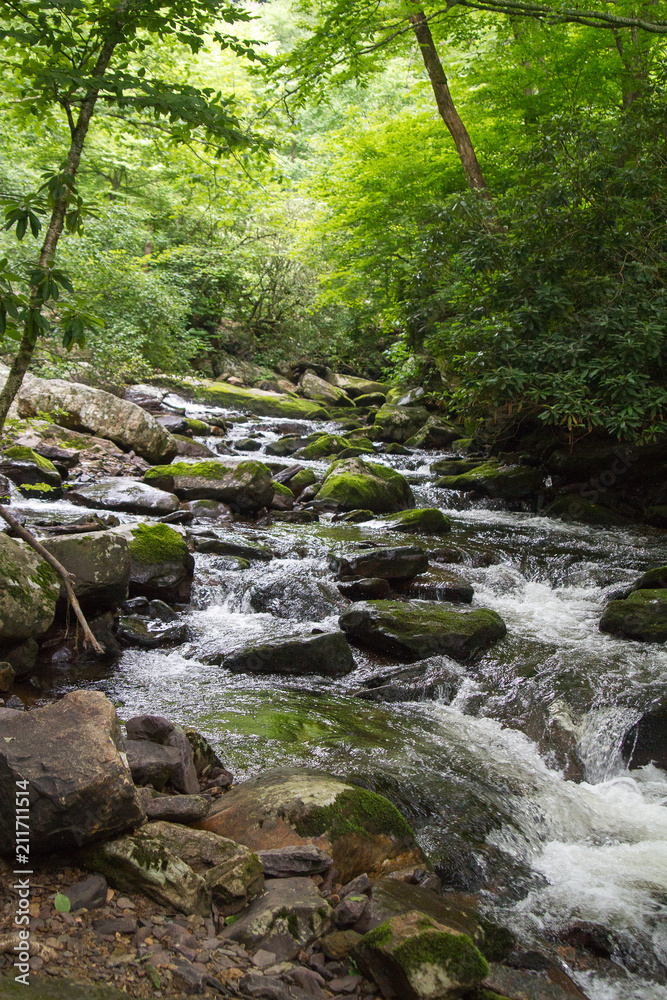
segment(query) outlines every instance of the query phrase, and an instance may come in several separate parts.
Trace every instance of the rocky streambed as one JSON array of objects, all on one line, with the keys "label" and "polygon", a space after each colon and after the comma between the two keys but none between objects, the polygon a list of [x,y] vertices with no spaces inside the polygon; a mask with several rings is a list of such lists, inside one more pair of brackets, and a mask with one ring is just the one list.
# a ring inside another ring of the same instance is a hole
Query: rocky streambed
[{"label": "rocky streambed", "polygon": [[[85,390],[87,412],[54,384],[28,383],[0,469],[11,508],[74,574],[78,595],[106,652],[101,658],[84,649],[44,563],[7,535],[0,535],[3,572],[0,728],[42,766],[52,752],[35,734],[62,729],[93,762],[86,782],[89,818],[44,818],[33,836],[41,886],[33,905],[35,981],[47,971],[121,985],[132,995],[313,996],[528,997],[661,998],[667,973],[667,802],[663,566],[667,561],[667,539],[660,528],[611,514],[592,524],[540,515],[540,495],[553,504],[546,468],[501,464],[416,399],[383,399],[378,384],[353,386],[346,403],[314,372],[304,373],[306,397],[218,384],[128,390],[134,408],[105,417],[95,390]],[[452,970],[450,953],[398,962],[412,939],[464,932],[473,950]],[[53,910],[54,891],[70,891],[92,872],[106,881],[85,909]],[[96,826],[95,775],[110,767],[117,807],[106,827]],[[152,850],[175,878],[170,889],[146,879]],[[0,774],[3,798],[21,767],[17,756]],[[4,914],[10,933],[14,899],[8,890]],[[67,754],[50,765],[64,778]],[[425,967],[451,970],[430,982]],[[2,833],[10,838],[5,800]],[[303,811],[311,796],[317,818]],[[2,972],[12,972],[8,946]]]}]

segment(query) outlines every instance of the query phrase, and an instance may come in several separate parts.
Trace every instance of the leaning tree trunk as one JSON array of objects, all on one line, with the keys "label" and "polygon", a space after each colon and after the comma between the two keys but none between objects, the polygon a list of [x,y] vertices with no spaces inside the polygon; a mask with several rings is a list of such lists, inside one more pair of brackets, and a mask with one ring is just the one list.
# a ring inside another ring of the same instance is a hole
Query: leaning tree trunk
[{"label": "leaning tree trunk", "polygon": [[[82,102],[77,122],[72,131],[65,172],[75,178],[79,168],[83,147],[98,96],[101,83],[119,39],[115,33],[101,49],[92,76],[95,82],[88,90]],[[36,341],[34,334],[26,321],[18,351],[14,359],[4,386],[0,394],[0,436],[3,431],[8,411],[19,390],[33,355]],[[60,198],[54,205],[38,261],[40,268],[46,268],[53,257],[64,227],[67,210],[67,198]],[[29,309],[39,309],[35,288],[31,292]]]},{"label": "leaning tree trunk", "polygon": [[481,191],[488,197],[487,186],[471,140],[466,128],[459,115],[451,95],[446,75],[438,54],[426,16],[419,8],[409,19],[421,51],[425,67],[429,76],[439,112],[454,141],[468,183],[472,191]]}]

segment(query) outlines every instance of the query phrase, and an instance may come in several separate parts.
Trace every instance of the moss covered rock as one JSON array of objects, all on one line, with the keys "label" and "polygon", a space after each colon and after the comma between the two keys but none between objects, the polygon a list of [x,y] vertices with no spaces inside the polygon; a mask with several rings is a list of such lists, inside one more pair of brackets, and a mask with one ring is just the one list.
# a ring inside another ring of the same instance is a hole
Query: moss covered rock
[{"label": "moss covered rock", "polygon": [[596,527],[621,527],[629,524],[628,520],[609,508],[586,500],[578,495],[570,495],[560,497],[547,507],[544,513],[548,516],[555,517],[565,521],[576,521]]},{"label": "moss covered rock", "polygon": [[339,624],[350,640],[363,646],[411,662],[441,653],[463,662],[486,650],[506,634],[505,624],[497,613],[489,609],[461,610],[428,601],[412,601],[408,602],[376,600],[358,603],[340,616]]},{"label": "moss covered rock", "polygon": [[195,463],[175,463],[165,466],[155,466],[145,473],[143,482],[176,495],[181,500],[186,501],[206,499],[222,501],[242,512],[253,512],[269,506],[275,494],[270,470],[262,463],[255,461],[243,461],[235,465],[228,465],[221,461],[212,460]]},{"label": "moss covered rock", "polygon": [[481,463],[479,458],[467,458],[456,457],[439,459],[430,465],[430,470],[435,473],[441,476],[458,476],[479,467]]},{"label": "moss covered rock", "polygon": [[363,873],[388,872],[422,860],[410,826],[395,806],[382,796],[350,784],[328,774],[305,769],[281,769],[272,770],[235,787],[215,802],[209,815],[199,826],[240,842],[257,851],[292,845],[314,844],[330,854],[343,882]]},{"label": "moss covered rock", "polygon": [[451,531],[451,520],[436,508],[421,508],[412,510],[402,511],[384,516],[383,519],[391,530],[410,533],[445,533]]},{"label": "moss covered rock", "polygon": [[426,449],[446,447],[459,437],[460,429],[436,416],[431,416],[423,426],[414,435],[407,439],[406,443],[410,448]]},{"label": "moss covered rock", "polygon": [[372,428],[375,439],[387,442],[405,443],[417,433],[429,420],[429,412],[422,407],[414,406],[400,406],[387,403],[376,412],[374,423]]},{"label": "moss covered rock", "polygon": [[50,460],[40,455],[30,447],[15,445],[6,449],[0,457],[0,474],[4,475],[17,485],[45,483],[53,487],[60,487],[62,478]]},{"label": "moss covered rock", "polygon": [[335,374],[332,379],[333,384],[344,390],[351,399],[355,400],[365,395],[372,394],[381,394],[385,396],[388,390],[387,386],[378,382],[358,377],[340,374]]},{"label": "moss covered rock", "polygon": [[635,590],[642,590],[667,589],[667,566],[657,566],[650,569],[635,582],[632,589]]},{"label": "moss covered rock", "polygon": [[444,1000],[459,997],[484,979],[490,970],[488,964],[469,936],[435,920],[415,909],[387,920],[363,936],[354,953],[357,962],[366,975],[375,980],[386,1000]]},{"label": "moss covered rock", "polygon": [[194,397],[196,401],[262,416],[304,419],[326,419],[327,413],[320,405],[307,399],[300,398],[296,395],[286,395],[274,392],[239,387],[222,382],[202,382],[194,389]]},{"label": "moss covered rock", "polygon": [[253,643],[234,652],[212,653],[208,658],[210,662],[222,664],[225,668],[237,673],[294,675],[317,674],[330,677],[344,676],[354,670],[356,665],[349,645],[341,632],[335,631],[312,635],[301,635],[283,636]]},{"label": "moss covered rock", "polygon": [[362,509],[370,510],[376,513],[388,513],[414,507],[415,501],[408,482],[401,474],[386,466],[376,463],[371,463],[359,458],[341,459],[332,464],[327,473],[317,499],[335,500],[343,511]]},{"label": "moss covered rock", "polygon": [[[84,607],[96,610],[115,607],[127,598],[130,578],[130,554],[127,539],[118,534],[116,529],[53,537],[43,540],[44,547],[72,574],[75,593]],[[62,587],[61,597],[66,596]]]},{"label": "moss covered rock", "polygon": [[347,408],[354,405],[347,393],[341,387],[331,384],[314,373],[306,371],[301,379],[299,386],[300,394],[309,399],[326,406],[341,407]]},{"label": "moss covered rock", "polygon": [[348,438],[342,436],[330,434],[323,434],[298,452],[298,456],[310,460],[316,460],[341,453],[352,448],[356,450],[357,454],[366,453],[375,454],[371,441],[367,438],[356,438],[353,442]]},{"label": "moss covered rock", "polygon": [[130,560],[129,587],[131,594],[165,599],[184,600],[189,597],[194,561],[182,534],[167,524],[131,524],[114,529],[115,533],[127,540]]},{"label": "moss covered rock", "polygon": [[634,591],[624,600],[612,600],[606,607],[599,625],[601,631],[625,638],[644,642],[663,643],[667,641],[667,591],[663,589],[643,589]]},{"label": "moss covered rock", "polygon": [[56,603],[60,589],[60,581],[50,566],[28,546],[9,537],[4,533],[0,533],[0,639],[4,642],[18,642],[33,636],[39,636],[49,628],[55,615]]},{"label": "moss covered rock", "polygon": [[308,487],[313,485],[318,482],[318,478],[312,469],[307,469],[303,468],[286,483],[289,488],[296,498]]},{"label": "moss covered rock", "polygon": [[494,460],[478,465],[469,471],[453,476],[444,476],[436,482],[437,486],[453,490],[467,492],[475,492],[489,497],[510,500],[519,500],[529,498],[538,492],[544,481],[544,474],[539,470],[521,466],[504,466]]}]

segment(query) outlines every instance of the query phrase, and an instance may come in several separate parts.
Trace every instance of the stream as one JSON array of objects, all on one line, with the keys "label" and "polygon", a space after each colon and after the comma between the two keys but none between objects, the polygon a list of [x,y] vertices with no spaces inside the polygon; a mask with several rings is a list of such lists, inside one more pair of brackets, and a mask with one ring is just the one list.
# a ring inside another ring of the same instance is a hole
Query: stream
[{"label": "stream", "polygon": [[[629,772],[621,756],[622,736],[666,686],[667,649],[604,636],[597,628],[606,597],[653,565],[667,563],[667,534],[651,528],[601,529],[476,505],[464,507],[460,497],[435,487],[429,465],[447,451],[378,456],[408,477],[418,505],[439,507],[452,518],[452,534],[407,536],[390,532],[380,520],[351,526],[322,513],[318,524],[223,525],[213,529],[222,536],[269,545],[277,558],[244,566],[231,557],[197,553],[192,603],[182,613],[190,629],[184,645],[164,650],[127,650],[114,668],[44,673],[37,679],[48,696],[87,685],[104,691],[117,705],[122,720],[148,711],[201,730],[238,779],[275,766],[307,766],[349,777],[390,797],[405,813],[448,888],[480,893],[486,907],[528,947],[541,948],[576,921],[591,921],[604,927],[614,940],[615,974],[608,967],[569,970],[591,1000],[666,1000],[667,990],[667,774],[651,765]],[[402,666],[355,648],[356,671],[341,679],[240,675],[210,664],[211,655],[258,638],[334,627],[348,601],[340,596],[328,560],[330,553],[377,545],[417,544],[430,551],[453,545],[467,553],[461,565],[448,566],[475,587],[473,606],[493,608],[506,622],[508,635],[471,666],[433,657],[451,679],[426,700],[385,702],[371,700],[372,684]],[[263,448],[242,457],[263,460],[266,445],[287,433],[339,430],[337,424],[249,417],[234,425],[224,444],[258,433]],[[81,507],[61,502],[23,501],[23,507],[53,512],[62,520],[81,516]],[[239,415],[180,401],[188,416]],[[322,474],[326,463],[300,461]],[[196,438],[214,450],[221,439]]]}]

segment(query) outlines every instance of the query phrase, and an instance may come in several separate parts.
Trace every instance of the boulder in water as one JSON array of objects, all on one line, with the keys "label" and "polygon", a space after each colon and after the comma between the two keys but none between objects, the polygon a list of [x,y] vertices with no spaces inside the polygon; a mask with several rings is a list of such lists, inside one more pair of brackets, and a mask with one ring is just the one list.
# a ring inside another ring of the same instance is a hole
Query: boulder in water
[{"label": "boulder in water", "polygon": [[396,589],[404,596],[414,599],[430,600],[470,604],[473,599],[474,591],[472,586],[465,580],[456,574],[441,567],[431,567],[427,572],[411,580],[402,582]]},{"label": "boulder in water", "polygon": [[371,454],[375,453],[372,443],[368,438],[356,438],[353,443],[349,438],[332,434],[322,434],[296,453],[298,457],[310,460],[315,460],[339,454],[351,448],[357,451],[357,454],[367,453]]},{"label": "boulder in water", "polygon": [[336,501],[340,510],[347,511],[363,509],[378,513],[389,513],[415,507],[413,494],[407,481],[401,474],[390,468],[381,464],[368,462],[359,457],[340,460],[332,464],[317,495],[318,501],[325,500]]},{"label": "boulder in water", "polygon": [[194,389],[194,397],[198,402],[209,403],[220,407],[254,414],[258,416],[281,417],[299,419],[327,419],[328,413],[319,404],[310,400],[301,398],[295,394],[286,394],[236,386],[225,382],[202,382]]},{"label": "boulder in water", "polygon": [[0,456],[0,474],[6,477],[19,487],[24,494],[31,495],[30,487],[42,486],[48,488],[42,491],[48,496],[50,491],[54,499],[61,494],[62,478],[54,464],[31,448],[26,446],[15,445],[6,449]]},{"label": "boulder in water", "polygon": [[120,526],[114,533],[127,542],[130,559],[129,586],[131,594],[177,600],[188,600],[190,591],[194,561],[184,537],[180,532],[166,524],[134,524]]},{"label": "boulder in water", "polygon": [[543,513],[548,516],[555,517],[565,521],[576,521],[596,527],[620,527],[629,525],[628,520],[608,507],[584,499],[577,494],[559,497],[550,504]]},{"label": "boulder in water", "polygon": [[143,477],[145,483],[175,494],[182,500],[217,500],[231,505],[241,512],[254,512],[271,504],[274,492],[270,469],[262,463],[250,460],[241,462],[234,466],[228,465],[221,461],[211,460],[197,463],[173,463],[167,466],[156,466],[148,470]]},{"label": "boulder in water", "polygon": [[487,649],[506,634],[505,624],[497,613],[488,609],[462,610],[429,601],[413,601],[407,602],[378,600],[358,603],[340,616],[339,624],[350,640],[368,648],[412,662],[436,654],[445,654],[465,663]]},{"label": "boulder in water", "polygon": [[421,428],[412,436],[407,439],[406,443],[409,448],[424,449],[444,448],[460,437],[460,429],[436,416],[431,416]]},{"label": "boulder in water", "polygon": [[418,432],[428,421],[430,415],[426,409],[416,406],[401,406],[387,403],[377,411],[372,428],[373,435],[376,440],[404,444]]},{"label": "boulder in water", "polygon": [[402,511],[392,514],[384,515],[382,519],[390,530],[408,533],[422,533],[429,534],[446,533],[451,531],[451,520],[436,508],[418,508],[418,509]]},{"label": "boulder in water", "polygon": [[343,389],[329,383],[312,372],[306,371],[300,380],[299,389],[300,394],[307,398],[325,406],[348,407],[354,405],[351,399]]},{"label": "boulder in water", "polygon": [[365,550],[360,553],[331,557],[330,566],[342,577],[384,578],[392,580],[409,579],[428,569],[428,558],[422,549],[416,546],[403,546],[391,548],[378,548]]},{"label": "boulder in water", "polygon": [[2,720],[2,740],[0,744],[0,855],[13,850],[16,838],[15,801],[17,782],[22,781],[30,791],[30,851],[37,853],[70,849],[132,829],[143,821],[145,815],[128,767],[122,757],[120,728],[113,705],[102,693],[90,691],[74,691],[53,704],[26,712],[16,712]]},{"label": "boulder in water", "polygon": [[622,753],[630,769],[636,769],[651,763],[667,771],[667,706],[663,704],[648,711],[628,730],[624,737],[622,745]]},{"label": "boulder in water", "polygon": [[[42,545],[72,574],[75,593],[82,605],[98,610],[115,607],[127,599],[130,576],[130,553],[127,540],[114,530],[108,530],[61,536],[44,539]],[[64,586],[61,591],[61,598],[65,597]]]},{"label": "boulder in water", "polygon": [[466,472],[456,475],[443,477],[436,482],[437,486],[457,491],[478,493],[489,498],[508,500],[523,500],[531,497],[539,491],[544,481],[544,473],[537,469],[517,465],[511,466],[502,465],[496,460],[490,460]]},{"label": "boulder in water", "polygon": [[599,625],[601,631],[625,638],[644,642],[663,643],[667,641],[667,589],[643,589],[633,591],[625,600],[611,600],[606,607]]},{"label": "boulder in water", "polygon": [[60,580],[53,569],[35,552],[22,542],[17,541],[0,531],[0,578],[2,582],[0,589],[0,640],[4,643],[15,643],[44,633],[52,623],[55,613],[56,603],[60,589]]},{"label": "boulder in water", "polygon": [[342,632],[325,632],[321,634],[288,636],[255,643],[235,652],[213,656],[213,662],[219,662],[227,669],[240,673],[298,675],[315,673],[330,677],[344,676],[356,667],[349,644]]},{"label": "boulder in water", "polygon": [[345,882],[364,873],[386,872],[422,862],[422,858],[410,826],[395,806],[381,795],[358,787],[328,774],[305,769],[280,769],[268,771],[233,788],[215,802],[208,817],[199,826],[235,840],[257,851],[280,847],[313,844],[332,856],[341,881]]},{"label": "boulder in water", "polygon": [[179,500],[175,495],[155,488],[144,483],[119,477],[105,479],[97,483],[78,487],[67,492],[68,499],[90,508],[123,511],[133,513],[159,516],[171,513],[179,508]]}]

